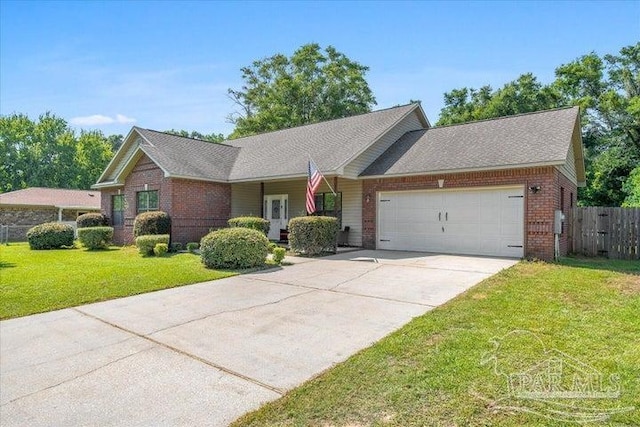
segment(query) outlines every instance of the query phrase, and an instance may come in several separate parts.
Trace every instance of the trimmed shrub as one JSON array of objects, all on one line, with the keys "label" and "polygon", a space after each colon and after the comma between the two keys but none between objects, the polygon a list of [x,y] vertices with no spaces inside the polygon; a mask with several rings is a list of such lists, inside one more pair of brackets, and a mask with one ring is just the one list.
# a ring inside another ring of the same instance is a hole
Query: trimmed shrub
[{"label": "trimmed shrub", "polygon": [[268,253],[273,253],[274,249],[278,248],[279,247],[277,243],[271,242],[270,241],[268,248]]},{"label": "trimmed shrub", "polygon": [[303,253],[307,255],[316,255],[322,252],[336,252],[337,248],[337,236],[339,229],[337,218],[324,216],[308,216],[294,218],[289,221],[289,243],[292,250],[299,253]]},{"label": "trimmed shrub", "polygon": [[254,267],[264,264],[268,251],[268,247],[269,241],[261,231],[239,227],[218,230],[208,234],[202,238],[200,245],[201,256],[203,264],[209,268],[228,268],[233,269]]},{"label": "trimmed shrub", "polygon": [[270,222],[267,220],[259,217],[249,216],[241,217],[232,218],[228,220],[228,225],[233,228],[234,227],[240,227],[252,229],[260,231],[267,235],[269,231],[270,227]]},{"label": "trimmed shrub", "polygon": [[286,251],[285,248],[279,247],[273,249],[273,261],[278,264],[280,264],[283,260],[285,256]]},{"label": "trimmed shrub", "polygon": [[153,251],[153,252],[157,257],[161,257],[163,256],[167,253],[169,248],[167,243],[158,243],[154,246]]},{"label": "trimmed shrub", "polygon": [[171,219],[167,213],[160,211],[154,211],[150,212],[145,212],[137,215],[134,221],[134,237],[152,235],[170,235],[171,227]]},{"label": "trimmed shrub", "polygon": [[53,222],[36,225],[27,231],[27,237],[30,248],[35,250],[56,249],[64,247],[72,247],[74,243],[74,230],[71,225]]},{"label": "trimmed shrub", "polygon": [[78,228],[77,233],[78,239],[83,246],[90,250],[101,249],[107,249],[112,240],[114,231],[113,227],[98,226],[94,227]]},{"label": "trimmed shrub", "polygon": [[77,228],[100,227],[107,226],[108,224],[107,218],[101,213],[87,213],[81,215],[77,217],[76,222]]},{"label": "trimmed shrub", "polygon": [[183,248],[183,247],[182,243],[178,242],[172,242],[170,246],[170,252],[178,252],[182,250]]},{"label": "trimmed shrub", "polygon": [[186,246],[187,250],[191,253],[193,253],[198,249],[199,249],[200,244],[197,242],[188,242]]},{"label": "trimmed shrub", "polygon": [[148,235],[138,236],[136,239],[136,246],[138,250],[141,255],[146,256],[153,255],[155,246],[160,243],[163,243],[168,245],[170,237],[167,233],[163,235]]}]

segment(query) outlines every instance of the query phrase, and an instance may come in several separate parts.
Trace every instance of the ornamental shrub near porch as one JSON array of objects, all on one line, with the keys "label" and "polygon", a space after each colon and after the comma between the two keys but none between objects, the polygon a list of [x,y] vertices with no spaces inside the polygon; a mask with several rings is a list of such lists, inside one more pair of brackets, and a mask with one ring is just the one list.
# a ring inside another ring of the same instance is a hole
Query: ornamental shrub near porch
[{"label": "ornamental shrub near porch", "polygon": [[76,220],[76,224],[78,229],[92,227],[100,227],[108,225],[108,220],[103,214],[99,213],[91,212],[93,213],[88,213],[78,216]]},{"label": "ornamental shrub near porch", "polygon": [[267,256],[269,241],[262,231],[246,228],[238,227],[222,229],[212,232],[203,237],[200,243],[201,258],[204,265],[208,268],[219,268],[238,269],[249,268],[264,265]]},{"label": "ornamental shrub near porch", "polygon": [[171,220],[169,215],[162,211],[152,211],[138,214],[134,221],[134,237],[152,235],[171,235]]},{"label": "ornamental shrub near porch", "polygon": [[103,249],[107,249],[112,240],[114,231],[113,227],[98,226],[96,227],[92,227],[78,228],[77,232],[78,236],[78,239],[83,246],[90,250]]},{"label": "ornamental shrub near porch", "polygon": [[140,254],[144,256],[149,256],[154,255],[154,249],[156,245],[161,243],[169,245],[170,236],[167,234],[163,235],[148,235],[138,236],[136,239],[136,246]]},{"label": "ornamental shrub near porch", "polygon": [[289,221],[289,243],[293,251],[313,256],[325,252],[337,252],[337,236],[339,229],[338,218],[325,216],[308,216],[294,218]]},{"label": "ornamental shrub near porch", "polygon": [[240,227],[252,229],[256,230],[261,231],[266,235],[268,235],[270,228],[270,222],[267,220],[259,217],[249,216],[239,217],[232,218],[228,220],[228,225],[233,228],[234,227]]}]

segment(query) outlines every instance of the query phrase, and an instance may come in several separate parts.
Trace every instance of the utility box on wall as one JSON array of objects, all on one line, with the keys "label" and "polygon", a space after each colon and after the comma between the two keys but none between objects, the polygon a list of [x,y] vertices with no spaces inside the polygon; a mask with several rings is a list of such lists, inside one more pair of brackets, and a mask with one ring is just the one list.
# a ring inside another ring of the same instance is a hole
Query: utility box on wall
[{"label": "utility box on wall", "polygon": [[554,234],[558,234],[556,235],[562,234],[562,223],[564,222],[565,218],[565,217],[564,213],[560,210],[555,210],[554,215]]}]

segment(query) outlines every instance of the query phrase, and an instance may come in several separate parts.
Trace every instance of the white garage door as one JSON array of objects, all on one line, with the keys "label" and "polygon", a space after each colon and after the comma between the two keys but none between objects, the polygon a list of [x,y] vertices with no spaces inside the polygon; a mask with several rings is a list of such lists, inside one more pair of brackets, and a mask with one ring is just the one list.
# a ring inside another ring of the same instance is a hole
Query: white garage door
[{"label": "white garage door", "polygon": [[524,187],[478,190],[446,190],[424,191],[378,192],[378,242],[376,246],[380,249],[420,251],[514,257],[522,257],[524,253],[523,245],[524,213]]}]

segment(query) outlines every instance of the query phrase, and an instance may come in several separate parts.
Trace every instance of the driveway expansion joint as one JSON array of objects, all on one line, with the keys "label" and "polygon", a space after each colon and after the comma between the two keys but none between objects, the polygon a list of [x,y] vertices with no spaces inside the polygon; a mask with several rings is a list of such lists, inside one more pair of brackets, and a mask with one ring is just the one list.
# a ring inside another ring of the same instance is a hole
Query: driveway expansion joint
[{"label": "driveway expansion joint", "polygon": [[149,347],[124,356],[123,356],[98,367],[71,377],[73,378],[66,379],[55,384],[50,385],[40,389],[24,395],[16,397],[2,404],[3,406],[40,393],[44,391],[52,389],[64,384],[69,383],[86,376],[101,370],[109,366],[117,363],[128,358],[149,350],[153,347]]},{"label": "driveway expansion joint", "polygon": [[85,312],[77,308],[72,309],[83,315],[125,332],[136,336],[168,350],[179,354],[204,364],[218,370],[256,385],[274,392],[282,396],[286,391],[274,386],[265,383],[225,367],[214,363],[198,356],[192,354],[153,338],[147,335],[141,334],[108,321],[101,318]]},{"label": "driveway expansion joint", "polygon": [[203,316],[196,318],[174,325],[172,325],[149,332],[147,335],[150,335],[165,331],[173,328],[182,326],[190,324],[195,322],[225,314],[242,312],[277,304],[284,301],[311,293],[317,291],[317,289],[310,289],[310,290],[296,294],[287,296],[277,300],[245,307],[235,309],[223,310],[218,312],[207,314]]}]

